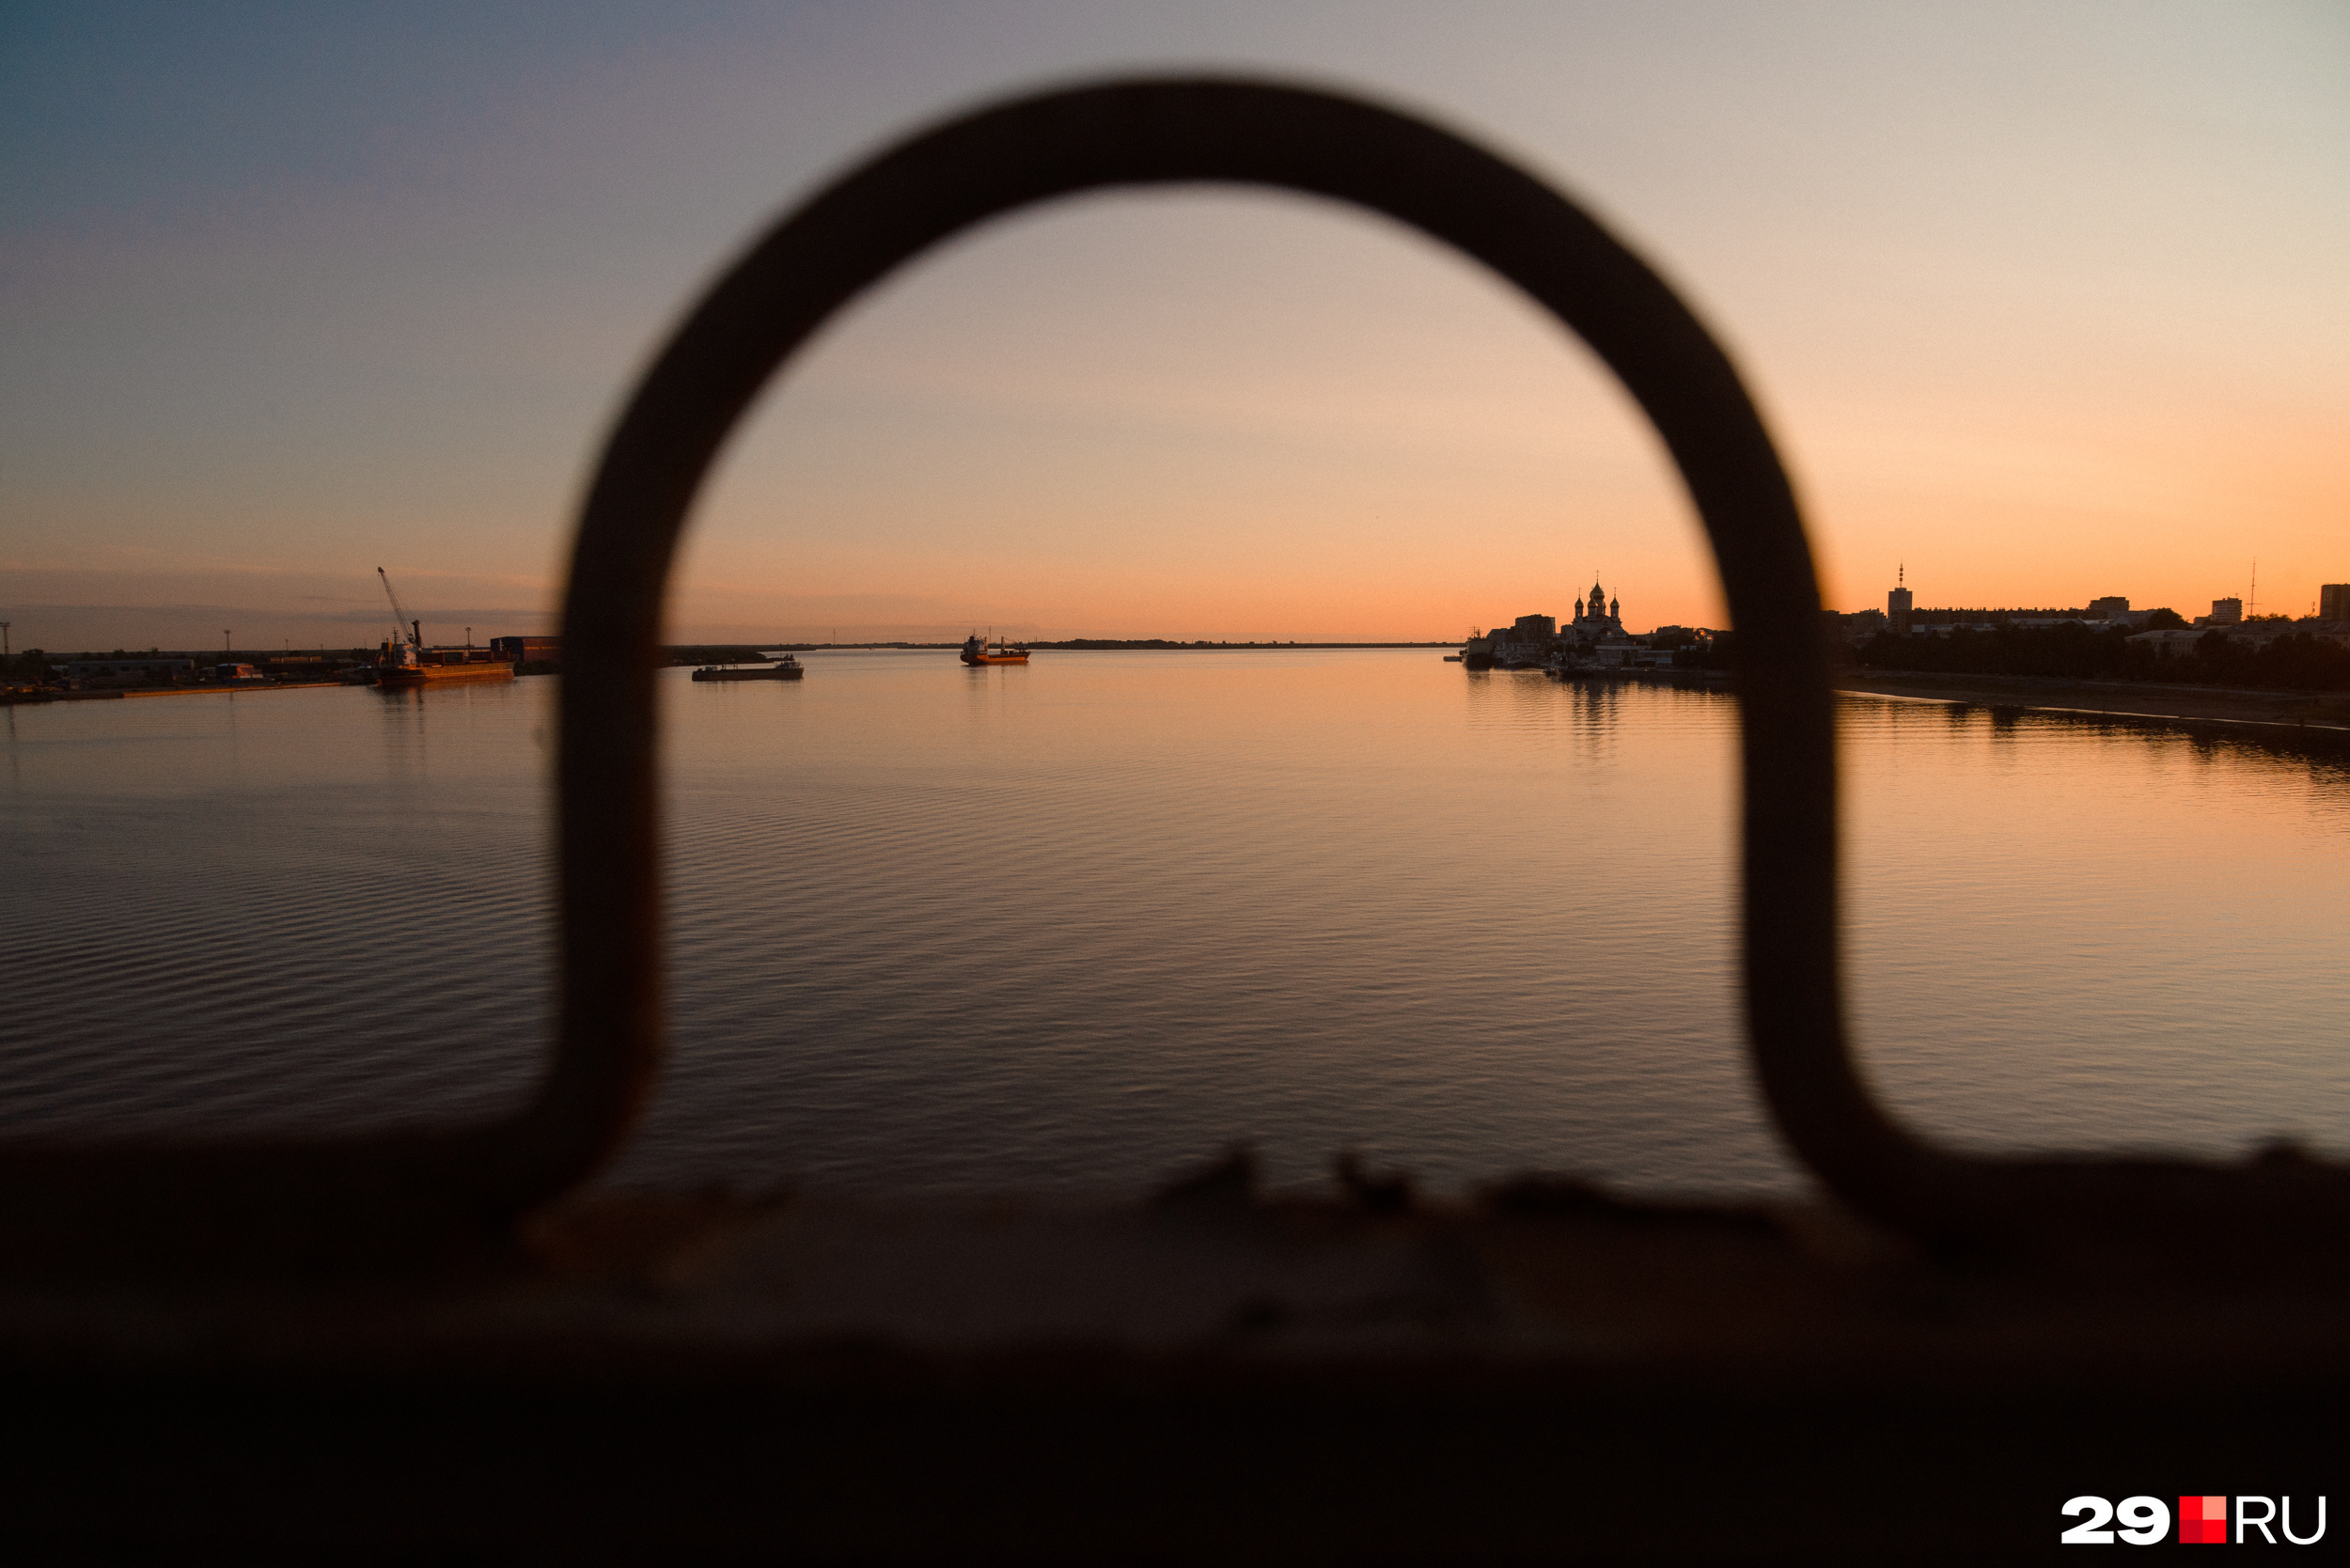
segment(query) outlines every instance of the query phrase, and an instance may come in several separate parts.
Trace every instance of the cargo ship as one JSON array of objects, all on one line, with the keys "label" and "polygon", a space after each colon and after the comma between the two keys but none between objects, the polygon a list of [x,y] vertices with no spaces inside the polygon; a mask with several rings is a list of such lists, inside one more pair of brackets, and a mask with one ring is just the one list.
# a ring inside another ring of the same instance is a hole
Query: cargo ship
[{"label": "cargo ship", "polygon": [[383,646],[375,671],[376,684],[386,689],[418,688],[462,682],[511,680],[514,665],[483,648],[424,648],[415,639],[396,643],[388,641]]},{"label": "cargo ship", "polygon": [[395,635],[383,643],[373,672],[376,685],[388,689],[408,689],[445,684],[511,680],[514,667],[513,660],[489,649],[424,646],[420,621],[409,617],[393,591],[383,567],[377,572],[393,609]]},{"label": "cargo ship", "polygon": [[792,654],[786,652],[771,666],[710,666],[697,668],[690,679],[696,682],[787,681],[804,679],[805,669]]},{"label": "cargo ship", "polygon": [[1025,665],[1029,661],[1030,651],[1026,647],[1010,647],[999,637],[992,647],[978,634],[974,632],[963,647],[960,656],[963,663],[972,666],[994,665]]}]

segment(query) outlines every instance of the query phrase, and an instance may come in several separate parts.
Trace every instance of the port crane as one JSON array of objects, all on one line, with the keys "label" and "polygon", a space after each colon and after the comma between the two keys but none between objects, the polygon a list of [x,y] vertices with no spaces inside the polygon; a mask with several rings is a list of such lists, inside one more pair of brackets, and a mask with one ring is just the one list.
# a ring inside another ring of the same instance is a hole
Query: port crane
[{"label": "port crane", "polygon": [[422,649],[420,622],[410,618],[399,601],[383,568],[379,566],[378,574],[395,614],[396,641],[403,641],[417,649]]}]

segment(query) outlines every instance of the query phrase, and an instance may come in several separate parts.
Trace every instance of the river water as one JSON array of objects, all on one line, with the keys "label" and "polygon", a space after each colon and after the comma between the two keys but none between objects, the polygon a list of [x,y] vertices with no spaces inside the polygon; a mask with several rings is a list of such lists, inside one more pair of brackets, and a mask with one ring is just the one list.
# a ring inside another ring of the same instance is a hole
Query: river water
[{"label": "river water", "polygon": [[[816,652],[796,684],[663,685],[673,1039],[661,1093],[614,1178],[882,1190],[1136,1188],[1246,1139],[1281,1185],[1316,1183],[1342,1147],[1444,1190],[1528,1168],[1586,1172],[1638,1190],[1790,1191],[1803,1184],[1748,1084],[1734,996],[1734,703],[1715,693],[1467,673],[1429,651],[1039,653],[1031,666],[964,669],[947,652]],[[514,1104],[543,1058],[552,998],[548,776],[556,686],[547,680],[394,696],[354,687],[7,709],[0,775],[0,1134],[335,1128],[470,1117]],[[1854,697],[1842,704],[1850,1006],[1869,1073],[1892,1107],[1926,1134],[1971,1148],[2162,1148],[2228,1154],[2278,1135],[2350,1150],[2350,766],[2233,739]]]}]

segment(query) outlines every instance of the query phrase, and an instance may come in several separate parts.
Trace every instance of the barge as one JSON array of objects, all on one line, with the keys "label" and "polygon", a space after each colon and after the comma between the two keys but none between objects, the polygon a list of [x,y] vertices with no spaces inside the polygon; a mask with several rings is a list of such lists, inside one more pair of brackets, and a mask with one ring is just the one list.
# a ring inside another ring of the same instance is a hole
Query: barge
[{"label": "barge", "polygon": [[794,655],[787,652],[770,666],[708,666],[695,669],[691,678],[695,682],[792,681],[804,678],[805,670]]}]

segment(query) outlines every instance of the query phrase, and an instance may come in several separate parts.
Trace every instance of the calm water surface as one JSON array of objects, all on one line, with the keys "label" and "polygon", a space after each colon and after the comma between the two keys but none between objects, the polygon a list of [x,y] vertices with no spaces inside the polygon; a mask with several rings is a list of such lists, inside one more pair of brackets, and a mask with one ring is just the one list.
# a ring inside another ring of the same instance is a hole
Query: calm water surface
[{"label": "calm water surface", "polygon": [[[1582,1170],[1641,1188],[1789,1189],[1801,1184],[1748,1086],[1734,994],[1733,705],[1713,694],[1469,675],[1427,651],[1041,655],[1031,667],[965,670],[948,653],[815,653],[798,684],[665,685],[673,1050],[657,1105],[617,1176],[901,1189],[1138,1186],[1246,1137],[1282,1184],[1316,1181],[1343,1146],[1447,1187],[1528,1168]],[[545,1048],[552,995],[548,773],[555,684],[541,680],[400,697],[356,688],[143,699],[6,710],[0,848],[0,1132],[343,1127],[489,1113],[522,1097]],[[2187,736],[1854,698],[1843,708],[1852,1011],[1880,1091],[1925,1132],[1975,1148],[2156,1146],[2228,1153],[2279,1133],[2350,1149],[2350,772],[2339,762]]]}]

